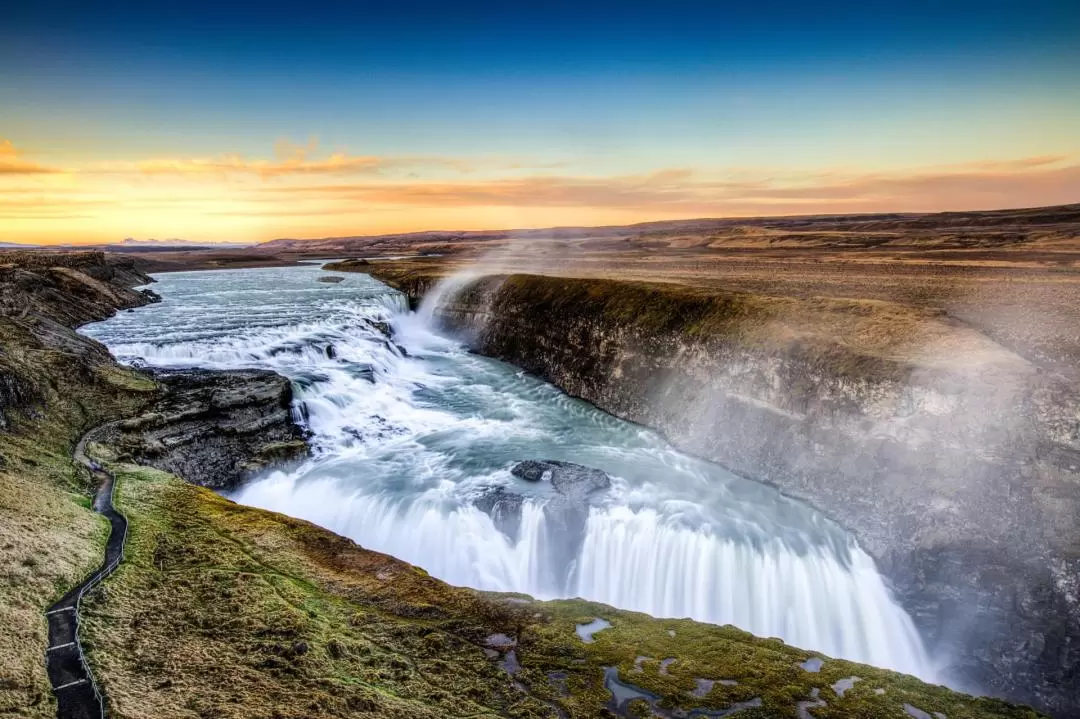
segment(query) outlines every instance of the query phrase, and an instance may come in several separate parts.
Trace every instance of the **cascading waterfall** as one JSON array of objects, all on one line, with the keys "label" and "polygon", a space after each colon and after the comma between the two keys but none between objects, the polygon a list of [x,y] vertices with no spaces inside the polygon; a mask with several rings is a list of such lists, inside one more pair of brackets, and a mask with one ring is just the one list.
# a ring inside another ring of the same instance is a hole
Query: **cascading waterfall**
[{"label": "cascading waterfall", "polygon": [[[541,598],[579,596],[656,615],[734,624],[761,636],[778,636],[795,645],[932,679],[933,674],[912,621],[893,599],[871,559],[838,528],[811,509],[710,464],[679,453],[653,433],[615,419],[503,363],[470,354],[456,342],[433,331],[425,314],[408,315],[404,297],[364,275],[350,275],[338,285],[316,283],[317,267],[164,274],[155,288],[165,301],[85,328],[123,359],[167,367],[270,368],[293,379],[298,413],[313,434],[315,456],[296,469],[272,472],[240,489],[233,499],[316,522],[367,547],[392,554],[454,584],[492,590],[525,592]],[[553,568],[551,559],[568,539],[548,525],[549,489],[513,478],[508,469],[523,459],[560,459],[602,469],[613,477],[613,485],[589,511],[582,537],[574,537],[575,560]],[[518,525],[510,534],[475,504],[493,486],[525,494]],[[394,321],[392,342],[374,323]]]}]

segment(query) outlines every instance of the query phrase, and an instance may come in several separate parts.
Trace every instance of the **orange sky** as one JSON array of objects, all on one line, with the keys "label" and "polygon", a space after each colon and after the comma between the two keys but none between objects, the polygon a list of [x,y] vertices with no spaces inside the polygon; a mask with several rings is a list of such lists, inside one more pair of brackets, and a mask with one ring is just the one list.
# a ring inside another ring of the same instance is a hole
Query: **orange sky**
[{"label": "orange sky", "polygon": [[261,158],[231,154],[197,157],[148,157],[131,160],[51,161],[48,153],[24,152],[8,138],[0,141],[0,241],[44,243],[115,242],[125,237],[254,242],[281,237],[312,237],[437,229],[471,229],[608,224],[703,216],[741,216],[851,212],[964,210],[1061,204],[1080,200],[1080,164],[1075,156],[1058,154],[1000,160],[898,168],[876,172],[838,167],[813,170],[708,167],[660,168],[628,174],[590,174],[570,163],[538,163],[525,158],[475,158],[356,155],[340,150],[322,151],[314,139],[300,145],[281,140]]}]

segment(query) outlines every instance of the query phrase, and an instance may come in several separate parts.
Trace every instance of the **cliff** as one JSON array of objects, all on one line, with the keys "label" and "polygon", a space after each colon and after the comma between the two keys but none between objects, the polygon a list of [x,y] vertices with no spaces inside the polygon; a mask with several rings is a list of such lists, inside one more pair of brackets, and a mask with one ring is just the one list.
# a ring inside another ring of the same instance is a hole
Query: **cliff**
[{"label": "cliff", "polygon": [[[955,681],[1071,716],[1080,716],[1080,474],[1080,400],[1073,389],[966,326],[938,313],[872,301],[782,298],[654,284],[514,275],[476,278],[442,294],[434,317],[481,353],[507,360],[622,418],[656,428],[681,447],[807,501],[850,529],[873,555]],[[368,271],[418,300],[434,286],[439,275],[400,263],[375,266]]]},{"label": "cliff", "polygon": [[[1038,713],[996,700],[973,698],[881,669],[825,658],[811,663],[812,653],[730,628],[654,618],[579,601],[542,602],[453,588],[400,561],[368,550],[309,523],[232,503],[209,490],[134,461],[155,461],[177,472],[229,479],[237,464],[202,466],[200,457],[235,456],[236,447],[203,446],[207,434],[189,423],[213,419],[223,431],[260,438],[259,418],[281,417],[281,384],[264,373],[214,373],[174,376],[151,375],[118,365],[103,347],[46,316],[63,311],[46,304],[19,317],[0,315],[1,367],[20,389],[9,393],[6,425],[0,432],[0,565],[6,580],[0,587],[0,647],[0,712],[31,717],[55,716],[44,671],[45,608],[100,561],[105,527],[89,507],[90,482],[71,460],[71,450],[85,430],[108,423],[116,432],[96,433],[86,452],[116,474],[115,504],[130,521],[125,560],[83,603],[82,640],[113,717],[217,716],[394,717],[505,716],[528,718],[640,716],[649,711],[665,716],[798,717],[811,705],[819,716],[871,716],[898,719],[939,712],[953,719],[990,717],[1034,719]],[[60,308],[74,306],[69,296],[56,296]]]}]

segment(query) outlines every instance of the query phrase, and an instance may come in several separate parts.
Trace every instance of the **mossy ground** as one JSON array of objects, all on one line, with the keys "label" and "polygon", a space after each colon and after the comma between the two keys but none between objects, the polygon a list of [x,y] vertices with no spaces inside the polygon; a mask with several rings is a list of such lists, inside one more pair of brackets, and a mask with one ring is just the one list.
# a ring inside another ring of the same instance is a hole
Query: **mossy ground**
[{"label": "mossy ground", "polygon": [[[451,587],[396,559],[365,549],[309,523],[237,504],[159,471],[119,464],[117,503],[131,521],[126,561],[87,606],[84,637],[116,717],[314,717],[361,716],[400,717],[491,716],[518,717],[606,717],[603,666],[618,666],[622,680],[660,695],[666,709],[719,708],[759,696],[763,705],[739,713],[746,717],[796,717],[795,705],[817,687],[829,705],[813,710],[818,717],[905,717],[904,702],[957,719],[980,717],[1035,717],[1036,713],[991,700],[977,700],[894,673],[830,659],[816,675],[798,667],[812,654],[729,627],[708,626],[688,620],[661,620],[579,600],[542,602]],[[512,677],[486,652],[490,635],[510,636],[520,668]],[[575,633],[576,624],[605,617],[613,626],[587,645]],[[738,686],[716,686],[705,698],[692,696],[696,678],[736,680]],[[828,688],[834,681],[853,675],[863,679],[841,699]],[[634,671],[637,656],[648,656],[639,672]],[[660,659],[676,659],[661,674]]]},{"label": "mossy ground", "polygon": [[[706,626],[685,620],[661,620],[578,601],[542,603],[449,587],[416,568],[301,521],[236,504],[164,473],[131,465],[118,465],[117,504],[131,520],[127,556],[120,569],[93,593],[84,608],[83,639],[115,717],[406,717],[491,716],[531,718],[604,716],[608,695],[603,684],[603,666],[618,666],[623,680],[662,695],[664,707],[723,707],[746,696],[761,696],[762,705],[739,716],[795,717],[795,703],[818,687],[829,705],[812,710],[816,716],[903,717],[902,702],[955,718],[1036,716],[1030,710],[963,696],[888,672],[831,660],[815,675],[797,667],[810,654],[727,627]],[[8,415],[0,440],[0,628],[0,713],[38,717],[56,715],[44,671],[45,608],[99,563],[106,526],[90,509],[90,479],[70,461],[71,451],[81,433],[102,423],[136,414],[157,395],[155,383],[118,365],[102,350],[60,337],[62,349],[50,349],[19,323],[0,318],[0,371],[33,384],[34,403]],[[520,670],[512,677],[484,650],[494,633],[514,638]],[[573,632],[576,624],[599,616],[613,624],[586,645]],[[736,687],[717,686],[704,698],[689,694],[696,678],[738,680]],[[828,683],[853,674],[863,678],[842,700],[830,694]],[[564,697],[549,673],[560,671],[569,693]],[[633,673],[637,656],[649,656],[640,673]],[[661,674],[659,659],[675,658]],[[107,447],[90,452],[107,460]]]},{"label": "mossy ground", "polygon": [[0,317],[0,371],[23,378],[34,387],[35,402],[24,411],[8,409],[9,428],[0,432],[0,715],[39,717],[55,716],[56,711],[45,672],[43,654],[48,641],[44,609],[100,564],[109,524],[90,508],[93,490],[89,476],[72,461],[72,449],[83,430],[131,412],[145,403],[156,386],[144,377],[115,364],[105,355],[105,363],[42,345],[27,328]]}]

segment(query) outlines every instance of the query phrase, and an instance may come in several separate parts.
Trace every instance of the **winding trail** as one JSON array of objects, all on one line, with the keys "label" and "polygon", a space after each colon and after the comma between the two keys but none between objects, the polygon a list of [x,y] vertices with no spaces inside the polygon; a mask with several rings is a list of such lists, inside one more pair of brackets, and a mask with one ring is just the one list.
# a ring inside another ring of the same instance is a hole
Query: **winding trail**
[{"label": "winding trail", "polygon": [[114,508],[113,501],[115,476],[90,459],[84,450],[91,435],[111,425],[111,423],[90,429],[79,441],[73,454],[75,460],[87,467],[100,482],[93,504],[94,509],[108,519],[111,526],[102,565],[82,582],[71,589],[47,610],[49,644],[46,654],[47,671],[58,706],[57,719],[100,719],[106,716],[104,698],[94,679],[78,636],[80,604],[84,595],[115,570],[123,558],[128,523],[126,518]]}]

